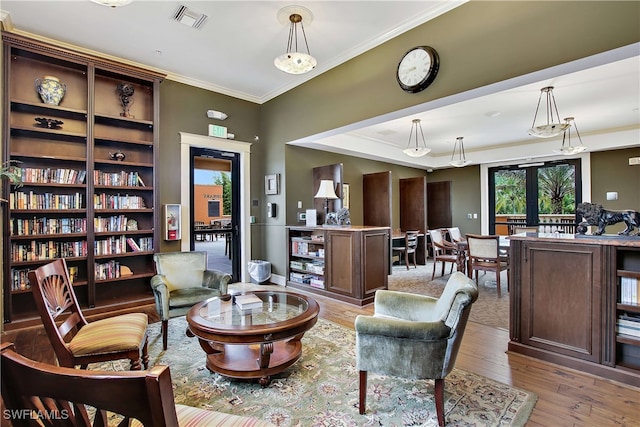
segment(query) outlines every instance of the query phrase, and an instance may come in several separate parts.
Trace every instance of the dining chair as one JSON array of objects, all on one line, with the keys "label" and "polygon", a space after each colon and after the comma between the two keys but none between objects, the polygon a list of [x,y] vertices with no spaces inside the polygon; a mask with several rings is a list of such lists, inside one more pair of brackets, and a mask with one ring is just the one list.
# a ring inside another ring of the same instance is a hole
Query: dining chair
[{"label": "dining chair", "polygon": [[416,252],[418,244],[418,240],[419,230],[409,230],[405,232],[404,246],[392,247],[392,253],[400,255],[401,259],[404,258],[404,260],[407,270],[409,270],[409,260],[410,256],[412,257],[414,268],[417,268],[416,257]]},{"label": "dining chair", "polygon": [[[125,359],[130,359],[130,370],[140,370],[142,364],[146,370],[149,364],[147,329],[148,319],[145,313],[131,313],[88,322],[80,309],[69,275],[65,259],[61,258],[30,271],[28,276],[37,309],[60,366],[72,368],[79,365],[83,370],[91,363]],[[63,322],[57,322],[59,317],[65,318]]]},{"label": "dining chair", "polygon": [[459,227],[451,227],[446,229],[453,243],[463,242],[466,241],[465,237],[461,234]]},{"label": "dining chair", "polygon": [[[467,234],[468,250],[468,276],[473,279],[473,272],[475,271],[476,285],[478,282],[479,271],[493,271],[496,275],[497,296],[501,296],[500,272],[509,269],[509,261],[508,252],[501,253],[500,248],[500,235],[483,235]],[[509,283],[509,274],[507,274],[507,290]]]},{"label": "dining chair", "polygon": [[438,262],[442,262],[442,267],[441,276],[444,276],[445,264],[448,262],[452,264],[450,273],[452,273],[454,265],[457,266],[458,254],[457,246],[453,243],[445,240],[443,233],[447,231],[443,229],[433,229],[429,231],[434,259],[433,264],[432,280],[434,279],[435,275],[436,266]]}]

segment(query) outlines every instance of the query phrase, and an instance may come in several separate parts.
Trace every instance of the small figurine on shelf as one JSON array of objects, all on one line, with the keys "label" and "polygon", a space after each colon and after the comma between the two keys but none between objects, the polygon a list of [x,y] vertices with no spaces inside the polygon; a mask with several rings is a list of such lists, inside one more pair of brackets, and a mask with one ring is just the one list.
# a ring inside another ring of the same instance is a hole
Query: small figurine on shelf
[{"label": "small figurine on shelf", "polygon": [[117,85],[116,91],[121,103],[123,107],[123,112],[120,113],[121,117],[134,118],[134,116],[130,114],[129,110],[131,105],[134,101],[132,97],[134,93],[134,87],[131,83],[122,82]]},{"label": "small figurine on shelf", "polygon": [[112,160],[121,161],[125,161],[123,160],[127,157],[126,156],[123,152],[119,151],[117,151],[113,153],[109,152],[109,155]]}]

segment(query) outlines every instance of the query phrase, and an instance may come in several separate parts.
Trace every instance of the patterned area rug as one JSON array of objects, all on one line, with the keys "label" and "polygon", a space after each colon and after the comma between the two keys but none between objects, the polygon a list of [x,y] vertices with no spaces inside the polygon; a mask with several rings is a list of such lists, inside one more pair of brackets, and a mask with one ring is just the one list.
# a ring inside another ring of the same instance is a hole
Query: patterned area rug
[{"label": "patterned area rug", "polygon": [[[469,320],[482,324],[507,330],[509,329],[509,295],[507,289],[507,271],[502,271],[501,276],[501,297],[498,298],[494,273],[480,273],[479,282],[479,297],[472,307]],[[389,277],[388,286],[389,290],[395,290],[439,297],[440,296],[449,277],[450,263],[445,270],[445,275],[441,277],[441,263],[437,266],[434,280],[432,281],[433,264],[430,260],[426,265],[420,265],[416,268],[411,267],[408,271],[405,266],[393,266],[393,271]]]},{"label": "patterned area rug", "polygon": [[[320,318],[317,323],[303,338],[303,355],[299,361],[280,375],[273,377],[270,385],[264,388],[253,382],[233,380],[209,372],[205,367],[205,356],[196,339],[185,336],[186,324],[184,317],[169,320],[169,350],[162,351],[159,322],[149,326],[150,363],[170,365],[176,403],[180,403],[233,414],[256,416],[270,421],[277,426],[325,427],[372,426],[437,426],[432,381],[406,380],[369,374],[366,415],[358,415],[358,376],[355,365],[355,331]],[[524,426],[537,400],[535,395],[462,370],[455,369],[445,380],[445,418],[448,426]],[[128,370],[128,361],[92,365],[89,369],[116,370]]]}]

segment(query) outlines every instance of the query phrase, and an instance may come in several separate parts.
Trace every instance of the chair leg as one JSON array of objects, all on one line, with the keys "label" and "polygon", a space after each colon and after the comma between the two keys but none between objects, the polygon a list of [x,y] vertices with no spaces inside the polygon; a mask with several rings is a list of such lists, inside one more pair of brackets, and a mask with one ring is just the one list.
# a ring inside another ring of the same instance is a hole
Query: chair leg
[{"label": "chair leg", "polygon": [[433,280],[435,276],[435,273],[437,261],[434,257],[433,266],[432,279],[430,280]]},{"label": "chair leg", "polygon": [[406,269],[409,270],[409,255],[406,251],[404,256],[405,260]]},{"label": "chair leg", "polygon": [[499,266],[498,269],[496,271],[496,281],[497,291],[497,295],[500,299],[501,295],[501,291],[500,274],[501,272]]},{"label": "chair leg", "polygon": [[365,408],[366,404],[367,379],[367,371],[359,371],[359,414],[364,414],[366,410]]},{"label": "chair leg", "polygon": [[149,362],[148,345],[148,338],[145,338],[145,342],[143,346],[142,353],[142,361],[144,369],[147,370],[149,366]]},{"label": "chair leg", "polygon": [[162,333],[163,346],[163,350],[167,350],[168,336],[168,320],[163,320],[161,325]]},{"label": "chair leg", "polygon": [[444,412],[444,379],[435,379],[435,388],[434,386],[435,399],[438,424],[441,427],[445,427]]}]

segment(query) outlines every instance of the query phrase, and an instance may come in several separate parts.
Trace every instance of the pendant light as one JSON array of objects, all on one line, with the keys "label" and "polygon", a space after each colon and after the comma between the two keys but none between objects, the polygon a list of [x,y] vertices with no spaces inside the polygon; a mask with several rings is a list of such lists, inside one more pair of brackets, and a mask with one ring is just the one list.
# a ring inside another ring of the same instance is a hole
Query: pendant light
[{"label": "pendant light", "polygon": [[[559,154],[566,155],[574,155],[583,152],[588,148],[583,145],[574,117],[568,117],[564,119],[566,124],[568,125],[563,135],[562,145],[559,150],[554,150],[554,152]],[[576,134],[580,143],[580,145],[573,146],[571,143],[571,127],[575,127]]]},{"label": "pendant light", "polygon": [[[280,21],[286,24],[285,18],[288,18],[289,28],[289,33],[287,47],[285,53],[275,58],[274,65],[282,71],[291,74],[304,74],[314,69],[317,64],[316,59],[310,54],[302,17],[306,18],[306,22],[310,23],[313,15],[310,10],[301,6],[289,6],[281,9],[278,13],[278,17]],[[298,28],[300,28],[306,49],[306,53],[298,51]]]},{"label": "pendant light", "polygon": [[[532,128],[528,130],[529,135],[541,138],[548,138],[560,135],[569,125],[561,122],[553,92],[554,86],[548,86],[541,89],[541,90],[533,121]],[[545,106],[546,124],[536,125],[537,116],[539,111],[541,102],[544,94],[545,98]]]},{"label": "pendant light", "polygon": [[451,160],[449,164],[455,167],[463,167],[472,163],[468,159],[467,161],[464,149],[463,141],[463,137],[457,137],[454,144],[454,148],[452,153]]},{"label": "pendant light", "polygon": [[114,8],[127,5],[133,1],[134,0],[90,0],[93,2],[101,5],[106,6],[113,8]]},{"label": "pendant light", "polygon": [[[421,125],[421,119],[412,119],[412,126],[409,137],[408,144],[407,148],[402,151],[407,155],[413,157],[421,157],[429,153],[431,149],[426,147],[426,143]],[[419,146],[418,137],[418,131],[420,132],[422,139],[422,147]],[[415,143],[413,147],[411,143],[413,134],[415,134]]]}]

